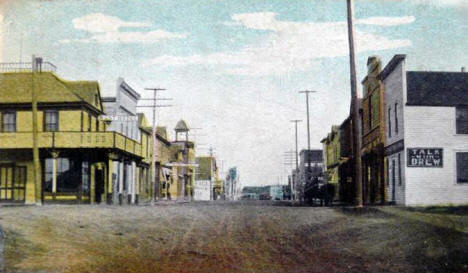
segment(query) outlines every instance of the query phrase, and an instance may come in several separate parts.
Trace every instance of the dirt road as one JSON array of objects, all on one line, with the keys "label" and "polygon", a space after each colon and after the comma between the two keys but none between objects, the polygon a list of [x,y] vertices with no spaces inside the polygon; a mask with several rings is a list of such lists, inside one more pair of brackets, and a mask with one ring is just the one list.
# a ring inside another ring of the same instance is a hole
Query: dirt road
[{"label": "dirt road", "polygon": [[204,272],[328,272],[468,272],[468,214],[466,210],[453,212],[423,211],[412,211],[389,207],[355,211],[351,209],[270,206],[250,202],[244,203],[217,203],[179,204],[150,207],[73,206],[56,206],[0,208],[0,222],[7,234],[5,250],[6,272]]}]

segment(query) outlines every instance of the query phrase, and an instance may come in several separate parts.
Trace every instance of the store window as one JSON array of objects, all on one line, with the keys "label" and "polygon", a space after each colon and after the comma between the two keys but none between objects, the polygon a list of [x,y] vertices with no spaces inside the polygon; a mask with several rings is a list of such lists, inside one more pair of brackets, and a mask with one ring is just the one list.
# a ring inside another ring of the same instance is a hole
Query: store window
[{"label": "store window", "polygon": [[[56,168],[57,184],[56,189],[57,193],[77,193],[81,191],[82,181],[82,162],[79,160],[71,158],[57,158],[57,170]],[[54,160],[51,158],[47,158],[45,161],[45,169],[44,176],[45,174],[44,189],[47,192],[52,192],[53,170],[53,166]]]},{"label": "store window", "polygon": [[458,152],[460,153],[456,153],[456,158],[457,176],[457,183],[468,183],[468,152]]}]

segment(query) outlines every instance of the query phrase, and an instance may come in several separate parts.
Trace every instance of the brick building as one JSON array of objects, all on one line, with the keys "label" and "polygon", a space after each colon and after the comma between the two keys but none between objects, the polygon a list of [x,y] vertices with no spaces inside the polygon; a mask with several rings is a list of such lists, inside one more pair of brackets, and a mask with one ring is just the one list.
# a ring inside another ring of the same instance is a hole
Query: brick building
[{"label": "brick building", "polygon": [[362,190],[363,204],[384,204],[386,200],[385,171],[384,157],[385,135],[385,127],[384,96],[382,83],[378,77],[381,71],[381,60],[377,57],[369,57],[367,64],[368,71],[367,75],[362,82],[363,88],[362,111],[362,147],[361,151],[362,167]]}]

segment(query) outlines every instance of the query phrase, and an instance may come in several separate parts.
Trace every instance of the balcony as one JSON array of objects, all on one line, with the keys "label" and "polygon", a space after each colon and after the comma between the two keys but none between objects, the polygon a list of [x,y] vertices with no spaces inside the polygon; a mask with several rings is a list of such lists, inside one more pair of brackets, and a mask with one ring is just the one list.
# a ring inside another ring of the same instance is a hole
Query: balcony
[{"label": "balcony", "polygon": [[36,72],[56,72],[57,68],[56,66],[49,62],[41,62],[37,63],[35,67],[33,62],[19,62],[15,63],[0,63],[0,71],[1,73],[10,72],[32,72],[34,67]]},{"label": "balcony", "polygon": [[[63,148],[86,149],[101,149],[99,148],[115,149],[140,157],[144,157],[146,154],[140,143],[119,133],[110,131],[108,132],[38,132],[38,142],[39,148]],[[0,133],[0,149],[32,149],[33,145],[33,141],[32,132],[9,132],[7,133]]]}]

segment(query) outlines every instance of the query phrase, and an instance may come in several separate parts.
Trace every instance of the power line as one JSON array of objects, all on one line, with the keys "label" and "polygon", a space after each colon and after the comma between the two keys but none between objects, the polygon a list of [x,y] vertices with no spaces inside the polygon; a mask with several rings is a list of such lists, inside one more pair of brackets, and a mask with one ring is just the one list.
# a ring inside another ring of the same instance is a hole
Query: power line
[{"label": "power line", "polygon": [[[157,104],[158,98],[157,96],[159,91],[164,91],[167,89],[163,88],[145,88],[145,90],[149,91],[153,91],[153,98],[147,99],[140,99],[143,100],[149,100],[153,101],[153,105],[146,105],[138,106],[136,107],[143,108],[152,108],[153,112],[152,121],[152,139],[155,140],[156,132],[156,109],[162,107],[172,107],[172,105],[159,105]],[[156,176],[154,172],[152,176],[152,181],[154,184],[154,193],[152,197],[153,202],[156,200],[158,195],[159,189],[158,181],[156,181]],[[152,168],[155,168],[155,164],[157,157],[157,141],[154,141],[153,148],[153,155],[151,161]]]}]

